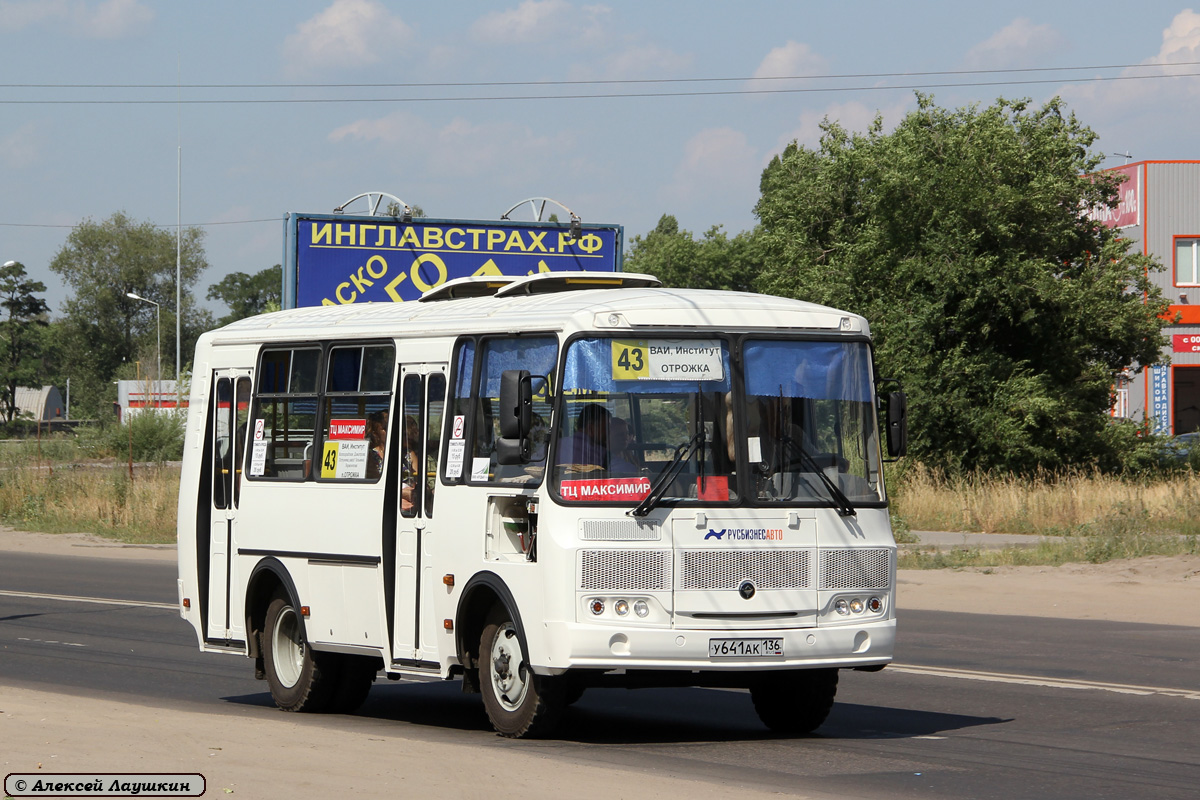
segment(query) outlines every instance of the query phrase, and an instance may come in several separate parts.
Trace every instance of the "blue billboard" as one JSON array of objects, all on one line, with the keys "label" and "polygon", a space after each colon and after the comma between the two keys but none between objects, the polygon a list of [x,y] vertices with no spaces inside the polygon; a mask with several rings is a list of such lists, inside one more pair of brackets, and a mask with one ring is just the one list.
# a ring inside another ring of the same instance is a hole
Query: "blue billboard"
[{"label": "blue billboard", "polygon": [[288,214],[287,219],[283,297],[285,308],[370,302],[407,302],[450,280],[462,277],[496,275],[521,276],[550,271],[618,271],[621,267],[622,227],[613,225],[584,225],[573,232],[568,223],[418,219],[407,223],[396,217]]}]

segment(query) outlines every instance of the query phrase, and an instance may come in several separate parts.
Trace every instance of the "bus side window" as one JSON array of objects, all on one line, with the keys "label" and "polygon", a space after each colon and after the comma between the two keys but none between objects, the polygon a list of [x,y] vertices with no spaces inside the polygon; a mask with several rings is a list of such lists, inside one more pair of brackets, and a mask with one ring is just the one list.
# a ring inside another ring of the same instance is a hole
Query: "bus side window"
[{"label": "bus side window", "polygon": [[401,393],[401,417],[403,421],[401,432],[400,504],[402,517],[416,517],[420,510],[421,501],[422,467],[421,460],[422,446],[420,421],[422,417],[423,381],[422,376],[415,374],[404,375]]},{"label": "bus side window", "polygon": [[212,494],[214,508],[226,510],[230,505],[231,476],[233,464],[233,455],[232,451],[233,433],[230,428],[230,413],[232,390],[232,379],[222,377],[217,379],[213,399],[211,411],[214,416],[213,435],[213,489]]},{"label": "bus side window", "polygon": [[309,473],[309,462],[312,458],[317,410],[320,348],[287,348],[264,350],[259,361],[257,394],[255,398],[252,427],[262,426],[263,437],[247,454],[245,462],[248,476],[253,479],[265,478],[305,480]]},{"label": "bus side window", "polygon": [[433,511],[433,503],[437,472],[437,459],[440,452],[440,436],[443,420],[447,384],[446,375],[439,373],[428,376],[427,389],[427,414],[424,480],[426,510],[424,515],[431,518]]}]

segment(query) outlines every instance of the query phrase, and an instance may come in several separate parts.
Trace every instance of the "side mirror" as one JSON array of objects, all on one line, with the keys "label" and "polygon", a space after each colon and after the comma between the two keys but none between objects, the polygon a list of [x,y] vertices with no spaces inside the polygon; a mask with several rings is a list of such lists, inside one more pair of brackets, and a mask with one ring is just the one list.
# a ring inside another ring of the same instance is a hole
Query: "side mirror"
[{"label": "side mirror", "polygon": [[895,391],[887,394],[886,405],[886,429],[887,449],[890,457],[897,458],[905,455],[907,448],[907,400],[904,391]]},{"label": "side mirror", "polygon": [[527,437],[532,425],[532,382],[530,373],[526,370],[504,370],[501,375],[501,379],[498,414],[499,414],[500,434],[503,439],[513,439],[522,440]]}]

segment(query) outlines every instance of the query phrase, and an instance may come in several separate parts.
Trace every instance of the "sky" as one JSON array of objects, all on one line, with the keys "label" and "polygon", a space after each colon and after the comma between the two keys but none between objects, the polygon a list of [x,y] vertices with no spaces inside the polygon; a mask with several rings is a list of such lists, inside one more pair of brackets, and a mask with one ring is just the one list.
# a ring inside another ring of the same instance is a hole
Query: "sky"
[{"label": "sky", "polygon": [[1100,136],[1096,148],[1112,167],[1131,159],[1200,159],[1200,11],[1173,2],[919,2],[773,2],[508,0],[497,2],[410,3],[352,0],[177,3],[146,0],[0,0],[0,263],[15,259],[47,287],[46,298],[55,314],[70,292],[48,266],[75,225],[119,212],[174,229],[179,202],[183,225],[203,225],[209,268],[197,285],[198,296],[230,272],[256,272],[282,261],[284,213],[325,213],[364,192],[388,192],[440,219],[493,220],[527,197],[553,197],[589,223],[623,224],[627,242],[669,213],[698,236],[716,224],[731,234],[753,227],[760,172],[790,141],[815,147],[825,117],[860,132],[879,114],[888,129],[915,107],[917,89],[947,108],[992,103],[999,96],[1044,102],[1057,95]]}]

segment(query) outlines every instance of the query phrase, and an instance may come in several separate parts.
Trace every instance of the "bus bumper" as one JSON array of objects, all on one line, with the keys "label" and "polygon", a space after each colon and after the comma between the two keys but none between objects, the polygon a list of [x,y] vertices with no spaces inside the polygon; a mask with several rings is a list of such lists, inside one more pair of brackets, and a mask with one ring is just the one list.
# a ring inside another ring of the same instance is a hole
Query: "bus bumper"
[{"label": "bus bumper", "polygon": [[[894,618],[862,624],[783,629],[731,630],[692,629],[640,629],[634,626],[593,625],[559,622],[545,622],[546,663],[534,665],[534,671],[540,674],[560,674],[570,669],[637,670],[762,671],[825,667],[849,668],[887,664],[893,657],[896,626]],[[782,639],[783,656],[730,657],[710,655],[710,641]]]}]

